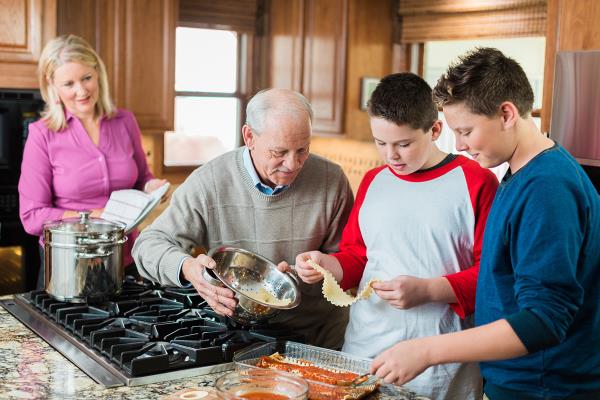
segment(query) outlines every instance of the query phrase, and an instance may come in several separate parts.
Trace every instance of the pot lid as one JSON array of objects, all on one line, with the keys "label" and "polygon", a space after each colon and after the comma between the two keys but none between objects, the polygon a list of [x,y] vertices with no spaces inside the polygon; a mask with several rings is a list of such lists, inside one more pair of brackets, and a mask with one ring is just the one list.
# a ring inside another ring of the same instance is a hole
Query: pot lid
[{"label": "pot lid", "polygon": [[100,218],[90,217],[90,211],[80,211],[80,217],[67,218],[48,222],[44,224],[44,230],[48,230],[54,233],[58,232],[62,233],[85,234],[85,235],[96,234],[117,233],[125,230],[125,224],[106,220]]}]

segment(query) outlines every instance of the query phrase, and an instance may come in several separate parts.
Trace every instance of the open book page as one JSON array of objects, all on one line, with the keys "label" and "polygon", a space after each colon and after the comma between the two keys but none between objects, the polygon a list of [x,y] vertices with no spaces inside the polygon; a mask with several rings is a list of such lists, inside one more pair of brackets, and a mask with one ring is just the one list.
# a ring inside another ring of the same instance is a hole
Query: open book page
[{"label": "open book page", "polygon": [[126,224],[125,232],[127,233],[139,225],[156,206],[164,195],[168,190],[170,185],[166,183],[149,194],[133,189],[120,190],[112,192],[101,216],[101,218],[111,221],[120,222]]}]

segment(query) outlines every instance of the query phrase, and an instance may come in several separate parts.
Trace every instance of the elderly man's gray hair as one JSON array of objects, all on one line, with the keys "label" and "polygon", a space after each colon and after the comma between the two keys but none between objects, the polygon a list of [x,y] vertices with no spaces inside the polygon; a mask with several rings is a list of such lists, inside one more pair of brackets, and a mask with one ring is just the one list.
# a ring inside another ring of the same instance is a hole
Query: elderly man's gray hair
[{"label": "elderly man's gray hair", "polygon": [[255,134],[259,134],[264,131],[267,117],[276,115],[297,118],[301,115],[304,117],[304,112],[307,113],[311,123],[313,118],[313,111],[310,102],[301,94],[295,91],[285,89],[271,88],[260,91],[251,98],[246,107],[246,124],[252,129]]}]

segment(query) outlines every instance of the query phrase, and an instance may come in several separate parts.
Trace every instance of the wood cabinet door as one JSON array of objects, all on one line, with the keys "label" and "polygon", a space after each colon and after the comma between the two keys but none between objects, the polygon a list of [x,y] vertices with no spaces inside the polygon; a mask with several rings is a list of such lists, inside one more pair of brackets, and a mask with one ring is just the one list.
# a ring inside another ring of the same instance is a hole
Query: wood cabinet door
[{"label": "wood cabinet door", "polygon": [[313,131],[321,133],[343,133],[343,112],[345,91],[347,30],[348,10],[348,0],[290,0],[290,1],[271,1],[270,18],[270,60],[270,86],[298,90],[310,100],[314,110]]},{"label": "wood cabinet door", "polygon": [[343,133],[343,119],[344,95],[346,68],[347,0],[311,0],[306,2],[305,15],[304,55],[302,92],[311,102],[314,112],[313,128],[314,132]]},{"label": "wood cabinet door", "polygon": [[269,38],[270,43],[269,86],[272,87],[289,89],[302,92],[304,24],[304,0],[290,0],[286,1],[271,1],[269,23],[270,27]]},{"label": "wood cabinet door", "polygon": [[178,1],[169,0],[59,0],[58,7],[59,34],[72,33],[83,37],[96,49],[106,66],[112,96],[118,107],[126,109],[134,113],[142,131],[146,133],[161,133],[173,128],[174,100],[175,28]]},{"label": "wood cabinet door", "polygon": [[38,88],[36,69],[44,44],[56,35],[56,0],[0,0],[0,37],[0,87],[11,88]]},{"label": "wood cabinet door", "polygon": [[174,100],[175,33],[177,9],[177,2],[169,0],[122,0],[116,2],[115,19],[119,23],[115,24],[114,45],[115,53],[112,63],[115,82],[115,101],[135,114],[141,129],[147,131],[163,132],[173,128]]}]

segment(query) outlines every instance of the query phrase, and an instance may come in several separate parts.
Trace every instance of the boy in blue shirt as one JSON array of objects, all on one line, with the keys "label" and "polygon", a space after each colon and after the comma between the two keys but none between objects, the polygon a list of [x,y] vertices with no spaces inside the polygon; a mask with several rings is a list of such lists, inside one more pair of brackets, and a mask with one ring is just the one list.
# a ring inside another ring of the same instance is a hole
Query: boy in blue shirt
[{"label": "boy in blue shirt", "polygon": [[485,393],[491,400],[516,399],[600,399],[600,198],[584,171],[566,150],[540,132],[531,117],[533,93],[525,74],[519,64],[495,49],[480,48],[465,55],[441,77],[434,90],[434,100],[443,107],[446,119],[456,136],[457,149],[469,152],[483,167],[494,167],[506,161],[510,167],[498,190],[488,217],[483,243],[475,311],[476,329],[401,342],[387,350],[374,360],[371,371],[388,381],[400,384],[409,381],[429,366],[453,362],[481,361],[482,376],[486,379]]}]

